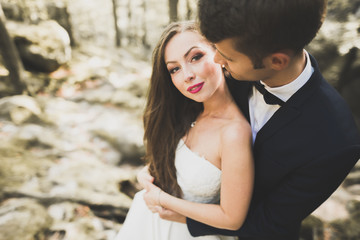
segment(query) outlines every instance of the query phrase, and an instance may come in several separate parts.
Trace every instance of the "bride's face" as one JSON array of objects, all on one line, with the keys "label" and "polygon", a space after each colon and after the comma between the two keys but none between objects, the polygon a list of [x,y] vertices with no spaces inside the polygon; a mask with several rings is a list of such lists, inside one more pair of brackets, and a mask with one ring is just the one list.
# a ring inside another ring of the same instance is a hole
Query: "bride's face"
[{"label": "bride's face", "polygon": [[165,53],[164,57],[166,65],[171,77],[173,83],[178,90],[185,96],[198,102],[203,102],[212,97],[219,87],[224,85],[224,79],[221,67],[220,65],[214,62],[215,49],[202,36],[195,32],[187,31],[186,32],[178,33],[170,40],[165,48]]}]

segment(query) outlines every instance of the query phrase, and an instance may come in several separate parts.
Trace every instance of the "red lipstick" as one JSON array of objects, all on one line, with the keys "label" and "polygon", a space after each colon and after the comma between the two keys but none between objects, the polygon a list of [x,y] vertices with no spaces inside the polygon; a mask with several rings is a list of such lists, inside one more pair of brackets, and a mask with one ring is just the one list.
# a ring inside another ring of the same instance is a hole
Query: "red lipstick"
[{"label": "red lipstick", "polygon": [[188,87],[187,91],[189,91],[189,92],[194,94],[200,91],[202,88],[204,84],[204,82],[198,84],[196,84],[189,87]]}]

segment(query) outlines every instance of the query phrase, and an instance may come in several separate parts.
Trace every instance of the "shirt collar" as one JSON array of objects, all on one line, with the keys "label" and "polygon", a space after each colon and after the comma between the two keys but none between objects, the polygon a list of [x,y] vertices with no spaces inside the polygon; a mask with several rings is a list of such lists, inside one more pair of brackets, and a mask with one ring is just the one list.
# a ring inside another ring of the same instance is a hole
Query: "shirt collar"
[{"label": "shirt collar", "polygon": [[285,85],[278,87],[271,88],[261,81],[264,85],[267,90],[285,102],[297,91],[309,80],[311,76],[314,71],[314,69],[311,64],[310,58],[308,52],[304,50],[306,58],[306,64],[304,69],[300,75],[293,81]]}]

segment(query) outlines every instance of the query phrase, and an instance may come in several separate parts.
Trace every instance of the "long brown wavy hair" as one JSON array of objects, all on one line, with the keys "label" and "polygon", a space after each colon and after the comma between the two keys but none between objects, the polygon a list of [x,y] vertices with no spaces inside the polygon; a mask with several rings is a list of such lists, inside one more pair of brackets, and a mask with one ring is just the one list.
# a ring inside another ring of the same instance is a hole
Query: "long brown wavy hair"
[{"label": "long brown wavy hair", "polygon": [[144,142],[146,149],[145,159],[149,165],[149,172],[155,178],[154,183],[165,191],[175,196],[182,197],[182,192],[177,182],[175,163],[175,152],[179,141],[188,131],[192,123],[203,109],[203,105],[188,98],[181,94],[173,84],[164,59],[165,49],[168,43],[176,34],[188,31],[192,31],[200,34],[197,23],[188,21],[186,22],[175,22],[166,27],[158,43],[153,52],[153,66],[148,93],[147,101],[143,118],[145,131],[144,136]]}]

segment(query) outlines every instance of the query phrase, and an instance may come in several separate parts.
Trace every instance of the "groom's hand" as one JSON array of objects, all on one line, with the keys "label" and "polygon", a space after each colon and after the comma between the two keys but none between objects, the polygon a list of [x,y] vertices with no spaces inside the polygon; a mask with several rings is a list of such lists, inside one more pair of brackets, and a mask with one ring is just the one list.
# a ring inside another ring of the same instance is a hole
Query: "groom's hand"
[{"label": "groom's hand", "polygon": [[165,220],[177,222],[182,223],[186,223],[186,217],[178,213],[168,209],[160,207],[156,207],[157,211],[158,212],[160,217]]}]

